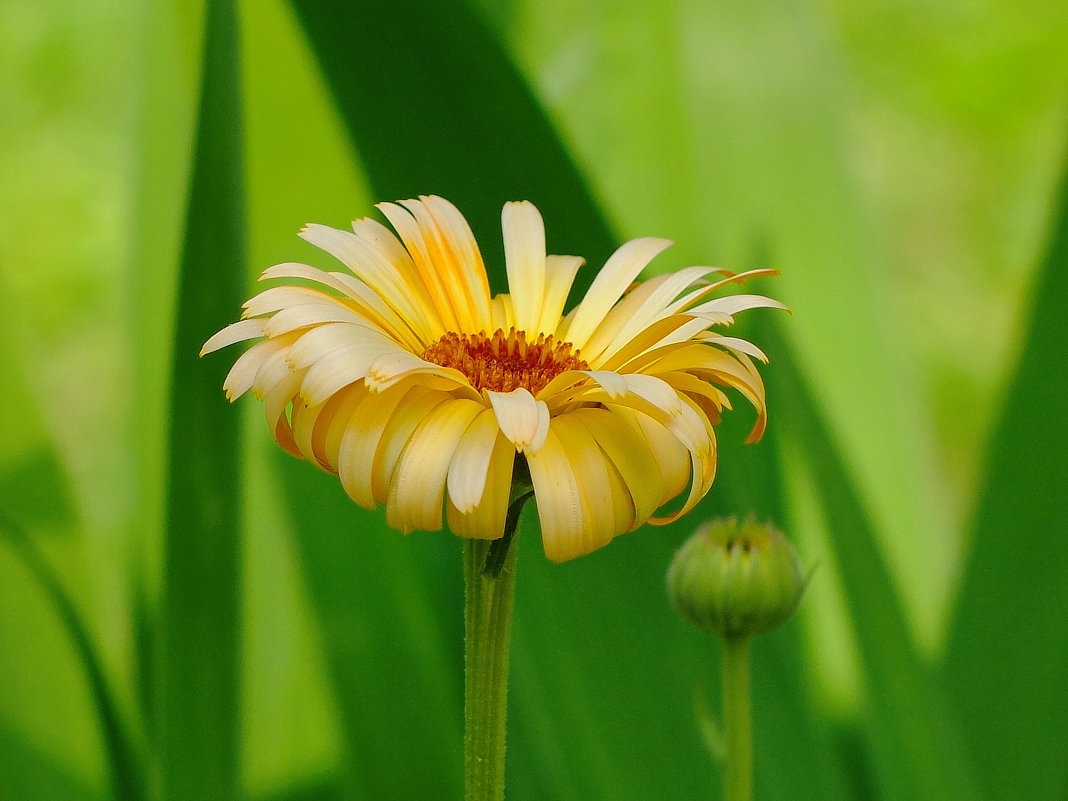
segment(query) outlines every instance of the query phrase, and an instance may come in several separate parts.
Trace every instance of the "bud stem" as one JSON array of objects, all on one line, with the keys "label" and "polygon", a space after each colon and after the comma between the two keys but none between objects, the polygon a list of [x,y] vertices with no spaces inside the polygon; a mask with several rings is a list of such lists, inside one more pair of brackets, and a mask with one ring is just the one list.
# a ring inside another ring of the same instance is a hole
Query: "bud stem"
[{"label": "bud stem", "polygon": [[752,727],[750,693],[750,678],[749,635],[723,636],[723,707],[726,750],[725,779],[725,801],[751,801],[753,789],[752,752]]},{"label": "bud stem", "polygon": [[508,655],[514,592],[516,549],[513,537],[496,575],[489,575],[485,569],[493,541],[464,539],[465,608],[465,801],[501,801],[504,796]]}]

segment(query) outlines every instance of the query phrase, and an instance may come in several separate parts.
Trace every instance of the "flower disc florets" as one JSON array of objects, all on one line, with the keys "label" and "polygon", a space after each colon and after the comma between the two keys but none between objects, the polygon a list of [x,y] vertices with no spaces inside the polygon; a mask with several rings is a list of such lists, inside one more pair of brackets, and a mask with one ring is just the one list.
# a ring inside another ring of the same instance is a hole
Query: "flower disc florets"
[{"label": "flower disc florets", "polygon": [[473,335],[448,332],[428,347],[422,354],[423,359],[442,366],[455,368],[465,375],[477,391],[486,389],[506,393],[522,387],[535,395],[553,378],[566,371],[588,369],[589,365],[572,351],[572,343],[556,341],[553,335],[539,334],[533,342],[528,342],[526,332],[510,328],[507,334],[498,328],[491,337],[483,331]]},{"label": "flower disc florets", "polygon": [[[517,454],[523,454],[538,511],[546,555],[557,562],[582,555],[647,522],[664,524],[689,511],[710,488],[716,469],[715,424],[730,403],[724,390],[737,391],[757,409],[751,440],[759,439],[766,422],[763,384],[754,362],[767,358],[753,343],[717,332],[740,311],[756,307],[785,308],[774,299],[752,294],[716,296],[723,287],[772,270],[736,274],[707,267],[691,267],[635,284],[638,275],[670,242],[649,237],[625,243],[608,259],[573,310],[564,311],[582,258],[547,254],[542,215],[528,202],[505,203],[501,218],[509,293],[493,295],[479,248],[461,212],[439,196],[378,205],[392,229],[373,219],[355,220],[350,231],[309,224],[300,236],[336,257],[346,269],[328,272],[298,262],[275,265],[261,277],[279,282],[246,302],[243,318],[209,338],[204,353],[241,341],[258,340],[233,366],[223,386],[232,400],[250,391],[263,401],[270,432],[284,449],[337,475],[348,495],[363,508],[385,507],[388,524],[402,531],[449,529],[463,537],[497,539],[503,535]],[[685,499],[666,514],[661,509],[682,494]]]}]

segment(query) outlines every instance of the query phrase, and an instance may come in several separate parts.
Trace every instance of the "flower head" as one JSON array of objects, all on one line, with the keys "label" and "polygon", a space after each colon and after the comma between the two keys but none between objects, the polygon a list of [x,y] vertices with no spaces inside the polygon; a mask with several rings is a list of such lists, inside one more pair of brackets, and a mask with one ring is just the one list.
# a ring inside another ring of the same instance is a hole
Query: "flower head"
[{"label": "flower head", "polygon": [[667,579],[668,594],[675,606],[683,615],[702,628],[729,637],[749,636],[774,628],[788,618],[798,604],[807,582],[797,553],[780,531],[770,524],[758,524],[752,517],[741,524],[733,518],[710,521],[703,525],[678,549],[669,569]]},{"label": "flower head", "polygon": [[[715,424],[729,403],[723,389],[734,388],[756,407],[757,420],[749,440],[759,439],[765,424],[764,387],[752,359],[767,360],[754,344],[712,331],[746,308],[785,306],[759,294],[712,297],[723,286],[766,271],[737,274],[696,266],[633,284],[638,275],[670,242],[649,237],[621,245],[600,271],[582,300],[565,315],[564,306],[582,258],[547,255],[542,217],[530,202],[508,202],[501,213],[509,294],[491,295],[484,264],[471,230],[457,208],[438,196],[377,205],[397,234],[371,218],[355,221],[351,232],[309,224],[300,236],[336,257],[349,271],[328,272],[293,262],[270,267],[260,278],[284,280],[247,301],[243,318],[207,340],[203,354],[243,340],[261,340],[236,360],[223,385],[231,401],[250,390],[264,402],[269,428],[282,448],[338,475],[349,497],[368,509],[384,504],[389,524],[403,531],[441,529],[443,509],[449,526],[459,536],[490,539],[502,537],[517,453],[525,458],[535,495],[546,555],[557,562],[585,554],[646,522],[664,524],[690,510],[712,485],[716,464]],[[685,493],[681,506],[667,513],[661,507]]]}]

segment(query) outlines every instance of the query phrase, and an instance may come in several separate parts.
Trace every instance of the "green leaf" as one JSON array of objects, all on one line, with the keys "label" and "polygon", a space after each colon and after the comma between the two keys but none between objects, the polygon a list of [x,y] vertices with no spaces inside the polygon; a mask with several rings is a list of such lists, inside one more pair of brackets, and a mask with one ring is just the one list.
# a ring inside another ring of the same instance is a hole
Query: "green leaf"
[{"label": "green leaf", "polygon": [[1065,321],[1068,317],[1068,172],[1057,196],[1049,247],[1034,286],[1030,321],[1024,331],[1016,370],[1006,389],[1004,409],[987,448],[986,469],[973,522],[972,542],[950,634],[945,671],[979,774],[992,799],[1063,799],[1068,791],[1068,733],[1063,712],[1068,706],[1068,628],[1063,621],[1068,602],[1068,552],[1063,537],[1068,528],[1068,424],[1062,403],[1068,395],[1068,361],[1064,353]]},{"label": "green leaf", "polygon": [[22,801],[52,801],[57,798],[66,801],[102,801],[106,798],[97,789],[87,787],[77,776],[71,775],[68,764],[58,763],[35,748],[4,722],[0,720],[0,798]]},{"label": "green leaf", "polygon": [[210,0],[205,20],[204,62],[177,299],[177,317],[172,356],[173,379],[161,620],[162,632],[158,688],[158,743],[164,799],[235,798],[239,791],[239,650],[240,504],[239,418],[218,401],[226,364],[223,359],[197,359],[204,340],[229,321],[242,296],[244,267],[244,224],[240,106],[236,12],[229,0]]},{"label": "green leaf", "polygon": [[387,527],[381,514],[359,509],[343,492],[338,481],[281,452],[276,463],[284,486],[309,594],[316,611],[341,719],[341,730],[348,749],[342,769],[349,797],[375,799],[450,798],[462,795],[462,631],[460,615],[462,597],[460,541],[448,532],[403,536]]},{"label": "green leaf", "polygon": [[90,631],[62,582],[39,552],[30,536],[12,521],[0,513],[0,533],[28,569],[53,606],[69,638],[83,670],[100,723],[114,798],[135,801],[146,798],[141,758],[121,714]]},{"label": "green leaf", "polygon": [[882,798],[929,800],[980,798],[963,740],[950,709],[949,702],[917,652],[890,574],[877,546],[875,532],[826,423],[783,337],[779,334],[769,338],[768,347],[777,356],[766,376],[770,395],[779,397],[790,413],[793,432],[818,491],[853,624],[854,636],[867,686],[868,715],[865,732]]}]

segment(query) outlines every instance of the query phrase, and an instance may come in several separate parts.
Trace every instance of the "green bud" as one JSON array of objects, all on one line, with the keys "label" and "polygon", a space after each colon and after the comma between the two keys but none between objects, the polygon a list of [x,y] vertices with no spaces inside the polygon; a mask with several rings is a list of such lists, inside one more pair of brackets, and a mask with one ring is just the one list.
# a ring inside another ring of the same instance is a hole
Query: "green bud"
[{"label": "green bud", "polygon": [[700,528],[676,553],[667,575],[668,594],[674,606],[686,617],[703,629],[717,632],[726,637],[748,636],[776,627],[792,613],[802,595],[806,581],[796,551],[778,530],[769,524],[758,524],[751,518],[741,525],[733,518],[710,521]]}]

